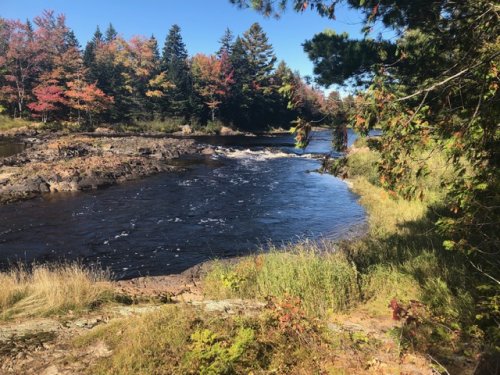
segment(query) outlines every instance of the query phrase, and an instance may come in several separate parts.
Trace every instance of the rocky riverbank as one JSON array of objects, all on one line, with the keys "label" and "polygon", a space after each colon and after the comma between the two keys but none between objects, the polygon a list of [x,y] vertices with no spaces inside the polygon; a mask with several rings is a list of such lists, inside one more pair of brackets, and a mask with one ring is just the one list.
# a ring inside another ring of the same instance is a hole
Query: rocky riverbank
[{"label": "rocky riverbank", "polygon": [[23,140],[29,143],[29,147],[21,153],[0,159],[0,204],[31,198],[47,193],[78,191],[93,189],[143,177],[161,172],[179,169],[170,162],[183,155],[202,153],[204,148],[189,139],[180,139],[133,136],[122,137],[106,136],[92,136],[80,134],[62,135],[64,136],[50,135]]}]

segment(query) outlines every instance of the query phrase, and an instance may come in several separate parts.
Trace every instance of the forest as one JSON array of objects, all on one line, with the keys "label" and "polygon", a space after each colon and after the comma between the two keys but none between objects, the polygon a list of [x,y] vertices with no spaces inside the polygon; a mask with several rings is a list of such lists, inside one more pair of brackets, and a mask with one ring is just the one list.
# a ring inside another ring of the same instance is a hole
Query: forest
[{"label": "forest", "polygon": [[272,46],[260,25],[256,22],[241,36],[235,36],[228,28],[220,39],[220,49],[213,55],[197,54],[189,57],[178,25],[172,25],[160,53],[159,43],[155,37],[134,36],[127,42],[110,23],[103,34],[98,27],[91,39],[82,50],[72,30],[66,25],[64,15],[57,15],[52,11],[46,11],[32,22],[0,19],[0,111],[14,118],[28,118],[46,123],[65,122],[89,127],[99,123],[131,125],[156,120],[163,131],[186,123],[198,127],[221,124],[244,130],[264,130],[270,127],[287,127],[299,116],[307,120],[330,121],[341,113],[343,104],[337,92],[333,92],[327,99],[319,89],[309,84],[283,62],[278,63]]}]

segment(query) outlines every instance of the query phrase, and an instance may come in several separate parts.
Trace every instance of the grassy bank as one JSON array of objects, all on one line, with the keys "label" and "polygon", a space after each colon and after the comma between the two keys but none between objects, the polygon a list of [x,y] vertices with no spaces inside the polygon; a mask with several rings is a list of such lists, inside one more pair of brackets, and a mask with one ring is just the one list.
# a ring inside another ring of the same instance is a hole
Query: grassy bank
[{"label": "grassy bank", "polygon": [[88,269],[76,264],[71,265],[48,266],[44,265],[35,266],[29,271],[21,267],[8,272],[0,273],[0,318],[5,320],[15,318],[47,316],[57,314],[64,314],[70,311],[77,312],[90,309],[109,299],[112,292],[108,281],[109,275],[105,272],[95,269]]},{"label": "grassy bank", "polygon": [[32,122],[22,119],[14,119],[8,116],[2,115],[0,115],[0,132],[5,132],[10,130],[14,130],[20,128],[32,126],[33,124]]}]

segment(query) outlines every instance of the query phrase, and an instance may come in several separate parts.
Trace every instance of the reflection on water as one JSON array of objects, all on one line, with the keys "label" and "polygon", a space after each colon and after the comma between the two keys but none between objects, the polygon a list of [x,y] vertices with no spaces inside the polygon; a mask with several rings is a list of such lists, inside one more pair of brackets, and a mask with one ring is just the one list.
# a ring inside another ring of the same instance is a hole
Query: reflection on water
[{"label": "reflection on water", "polygon": [[350,235],[364,224],[364,212],[344,183],[334,177],[313,172],[321,163],[309,154],[329,151],[331,139],[328,132],[319,132],[304,156],[294,154],[293,146],[276,137],[277,147],[271,142],[255,146],[258,136],[253,140],[254,144],[232,144],[233,148],[220,147],[217,153],[196,161],[180,161],[187,169],[182,172],[164,174],[98,191],[74,194],[57,194],[35,200],[0,207],[0,264],[4,267],[16,259],[28,262],[62,259],[79,259],[87,263],[97,263],[112,269],[119,278],[150,274],[154,275],[178,272],[207,259],[245,254],[270,241],[277,244],[307,238],[339,238]]}]

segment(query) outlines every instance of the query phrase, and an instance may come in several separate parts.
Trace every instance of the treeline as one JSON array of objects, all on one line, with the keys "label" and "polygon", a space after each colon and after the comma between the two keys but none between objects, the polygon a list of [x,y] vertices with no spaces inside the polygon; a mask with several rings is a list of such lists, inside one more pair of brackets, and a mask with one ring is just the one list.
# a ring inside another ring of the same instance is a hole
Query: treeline
[{"label": "treeline", "polygon": [[182,123],[201,126],[215,121],[245,130],[258,130],[273,126],[287,127],[296,119],[330,122],[342,117],[346,105],[335,91],[326,99],[322,92],[309,85],[283,62],[277,64],[273,48],[261,26],[255,22],[242,36],[235,37],[228,28],[222,37],[219,50],[213,55],[197,54],[189,58],[179,26],[174,25],[170,28],[161,52],[156,37],[134,36],[128,41],[121,37],[111,24],[103,34],[98,27],[92,38],[82,50],[72,30],[66,25],[64,15],[55,15],[53,11],[45,11],[42,15],[24,23],[16,20],[0,19],[0,110],[14,117],[37,119],[45,122],[66,121],[83,125],[128,123],[157,120],[164,121],[173,119]]}]

